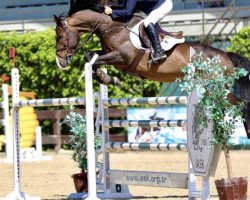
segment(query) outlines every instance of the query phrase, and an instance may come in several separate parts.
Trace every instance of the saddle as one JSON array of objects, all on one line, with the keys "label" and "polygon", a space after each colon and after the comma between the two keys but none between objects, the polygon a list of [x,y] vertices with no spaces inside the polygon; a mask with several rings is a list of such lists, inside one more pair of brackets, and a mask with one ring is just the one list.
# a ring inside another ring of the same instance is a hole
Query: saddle
[{"label": "saddle", "polygon": [[[160,38],[160,42],[165,36],[167,36],[177,39],[182,39],[183,37],[183,31],[175,32],[168,32],[164,30],[159,26],[157,28],[158,34]],[[151,43],[148,37],[143,23],[139,26],[139,37],[143,47],[145,48],[149,48],[151,47]]]},{"label": "saddle", "polygon": [[[136,71],[136,69],[141,60],[141,59],[145,53],[145,52],[149,52],[151,48],[151,43],[147,35],[146,31],[144,27],[143,21],[141,21],[132,28],[130,32],[130,40],[136,49],[137,47],[137,52],[132,62],[124,71],[129,74],[132,75],[136,76],[141,77]],[[161,45],[164,51],[168,51],[174,46],[177,44],[182,43],[186,40],[185,39],[182,34],[184,33],[182,31],[178,32],[169,32],[165,31],[159,27],[158,25],[157,30],[159,34]]]}]

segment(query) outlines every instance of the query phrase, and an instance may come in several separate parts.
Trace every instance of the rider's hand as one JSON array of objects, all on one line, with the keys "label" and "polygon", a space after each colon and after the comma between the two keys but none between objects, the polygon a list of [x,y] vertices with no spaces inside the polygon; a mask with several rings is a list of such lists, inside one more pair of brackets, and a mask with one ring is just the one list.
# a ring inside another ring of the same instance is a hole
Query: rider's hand
[{"label": "rider's hand", "polygon": [[112,10],[109,6],[105,5],[105,8],[104,13],[108,15],[112,14]]}]

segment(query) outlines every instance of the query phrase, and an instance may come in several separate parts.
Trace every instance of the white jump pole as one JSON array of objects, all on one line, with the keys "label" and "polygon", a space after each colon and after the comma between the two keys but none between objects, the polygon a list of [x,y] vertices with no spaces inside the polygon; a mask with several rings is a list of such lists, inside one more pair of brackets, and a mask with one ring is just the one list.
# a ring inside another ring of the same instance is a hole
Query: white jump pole
[{"label": "white jump pole", "polygon": [[42,133],[41,126],[37,126],[36,129],[35,133],[36,131],[36,152],[38,159],[42,158]]},{"label": "white jump pole", "polygon": [[8,90],[8,86],[7,84],[3,84],[2,87],[2,94],[3,102],[2,100],[3,116],[3,123],[5,135],[6,141],[6,160],[11,160],[13,156],[13,134],[12,136],[10,127],[9,112],[9,100],[8,95],[9,97]]},{"label": "white jump pole", "polygon": [[99,55],[95,54],[90,62],[85,64],[85,89],[86,107],[86,111],[87,117],[86,121],[87,137],[87,144],[88,172],[88,195],[87,200],[95,200],[99,199],[97,196],[96,175],[96,165],[95,152],[94,139],[95,135],[94,130],[94,112],[93,114],[94,108],[94,98],[93,91],[92,70],[92,66],[98,57],[98,56]]},{"label": "white jump pole", "polygon": [[[11,73],[12,77],[12,88],[13,86],[12,95],[12,100],[13,104],[12,109],[13,115],[12,113],[12,118],[13,136],[13,154],[14,180],[14,190],[16,199],[25,199],[25,195],[21,191],[20,164],[20,133],[19,126],[20,128],[19,119],[19,108],[14,106],[15,102],[18,102],[19,100],[19,82],[18,78],[19,72],[18,74],[18,69],[14,68],[13,68]],[[17,87],[18,89],[15,88]]]}]

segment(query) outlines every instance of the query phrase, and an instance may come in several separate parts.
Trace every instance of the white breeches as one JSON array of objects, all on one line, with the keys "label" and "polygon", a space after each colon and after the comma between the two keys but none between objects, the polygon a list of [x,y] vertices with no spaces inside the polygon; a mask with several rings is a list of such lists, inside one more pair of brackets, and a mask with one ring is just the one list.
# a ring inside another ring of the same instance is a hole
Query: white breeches
[{"label": "white breeches", "polygon": [[172,10],[173,6],[172,0],[163,0],[158,7],[157,7],[151,12],[150,13],[146,18],[144,21],[144,26],[146,27],[151,23],[155,24],[161,20]]}]

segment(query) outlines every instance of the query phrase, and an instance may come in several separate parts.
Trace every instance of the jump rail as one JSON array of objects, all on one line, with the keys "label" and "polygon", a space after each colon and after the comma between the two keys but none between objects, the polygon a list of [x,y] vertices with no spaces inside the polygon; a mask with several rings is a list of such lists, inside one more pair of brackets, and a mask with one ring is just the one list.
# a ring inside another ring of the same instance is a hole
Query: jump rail
[{"label": "jump rail", "polygon": [[64,98],[46,99],[28,100],[21,100],[14,105],[17,107],[40,107],[57,106],[74,105],[84,105],[86,103],[85,98],[81,97],[77,98]]},{"label": "jump rail", "polygon": [[169,144],[162,143],[157,143],[159,144],[153,143],[145,143],[127,142],[107,142],[105,146],[106,150],[143,150],[162,151],[177,151],[175,150],[183,151],[187,151],[187,145],[183,143],[173,144],[175,143],[167,143]]},{"label": "jump rail", "polygon": [[186,125],[186,120],[105,120],[102,125],[108,128],[115,127],[185,127]]},{"label": "jump rail", "polygon": [[185,96],[173,96],[169,97],[155,97],[137,98],[121,98],[107,99],[103,99],[103,105],[107,106],[124,105],[158,105],[173,104],[171,105],[178,104],[187,104],[187,97]]}]

